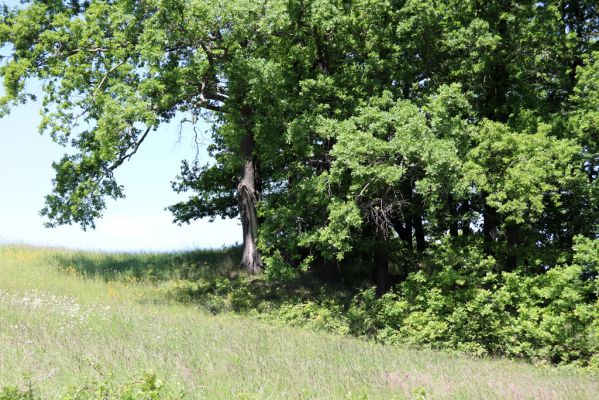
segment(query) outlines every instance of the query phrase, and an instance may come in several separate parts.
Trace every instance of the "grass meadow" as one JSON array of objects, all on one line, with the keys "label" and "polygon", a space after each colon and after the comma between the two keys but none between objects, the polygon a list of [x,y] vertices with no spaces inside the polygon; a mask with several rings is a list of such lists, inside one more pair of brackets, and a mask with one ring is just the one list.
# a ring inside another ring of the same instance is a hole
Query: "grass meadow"
[{"label": "grass meadow", "polygon": [[[385,346],[357,339],[264,322],[256,318],[226,312],[214,315],[197,304],[174,302],[162,295],[161,286],[186,259],[192,258],[206,269],[222,269],[235,263],[237,249],[179,254],[108,254],[6,245],[0,247],[0,387],[17,386],[24,390],[30,387],[43,399],[61,398],[68,392],[74,399],[81,388],[124,385],[150,373],[162,382],[158,397],[201,399],[599,399],[599,377],[578,370],[533,365],[501,359],[476,359],[462,355]],[[109,397],[99,390],[96,397]]]}]

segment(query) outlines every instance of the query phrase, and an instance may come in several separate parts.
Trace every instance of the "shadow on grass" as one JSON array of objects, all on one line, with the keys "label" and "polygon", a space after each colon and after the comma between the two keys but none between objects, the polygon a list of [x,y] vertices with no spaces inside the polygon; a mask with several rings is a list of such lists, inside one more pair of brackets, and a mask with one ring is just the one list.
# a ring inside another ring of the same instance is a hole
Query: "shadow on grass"
[{"label": "shadow on grass", "polygon": [[317,330],[336,332],[347,332],[344,314],[354,293],[342,285],[323,282],[322,277],[312,273],[304,273],[283,281],[270,279],[266,276],[250,276],[240,270],[238,263],[241,258],[241,247],[232,247],[215,250],[201,250],[177,253],[145,253],[116,254],[81,252],[68,252],[55,255],[57,264],[66,272],[85,278],[100,278],[106,281],[118,281],[130,283],[150,282],[156,285],[156,290],[151,292],[151,298],[143,298],[142,302],[170,301],[197,306],[213,314],[228,312],[268,316],[291,325],[307,325]]},{"label": "shadow on grass", "polygon": [[195,280],[230,273],[238,270],[238,263],[241,258],[241,247],[230,247],[230,248],[198,250],[186,252],[162,253],[106,253],[74,252],[62,253],[55,256],[57,262],[60,268],[70,273],[74,273],[85,278],[98,277],[106,281],[145,281],[158,282],[176,279]]}]

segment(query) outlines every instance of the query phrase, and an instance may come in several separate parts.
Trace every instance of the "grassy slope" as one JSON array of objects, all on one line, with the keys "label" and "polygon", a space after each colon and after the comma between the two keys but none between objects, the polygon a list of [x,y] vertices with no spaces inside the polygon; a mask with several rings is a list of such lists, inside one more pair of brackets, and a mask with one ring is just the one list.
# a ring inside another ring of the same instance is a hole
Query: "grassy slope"
[{"label": "grassy slope", "polygon": [[[230,398],[262,399],[301,398],[337,399],[443,398],[594,399],[599,391],[599,379],[573,371],[537,367],[505,360],[477,360],[431,351],[412,351],[292,328],[275,327],[253,319],[230,315],[213,316],[190,305],[171,304],[161,299],[155,287],[149,284],[127,283],[94,277],[82,279],[67,271],[81,270],[83,262],[86,270],[93,272],[96,264],[126,265],[143,270],[148,264],[159,272],[161,263],[174,263],[171,255],[110,256],[15,246],[0,247],[0,387],[10,384],[24,384],[26,377],[47,397],[53,397],[70,387],[97,380],[130,381],[149,369],[166,381],[168,389],[184,391],[188,397],[213,399]],[[224,254],[209,252],[202,255],[208,264],[220,263]]]}]

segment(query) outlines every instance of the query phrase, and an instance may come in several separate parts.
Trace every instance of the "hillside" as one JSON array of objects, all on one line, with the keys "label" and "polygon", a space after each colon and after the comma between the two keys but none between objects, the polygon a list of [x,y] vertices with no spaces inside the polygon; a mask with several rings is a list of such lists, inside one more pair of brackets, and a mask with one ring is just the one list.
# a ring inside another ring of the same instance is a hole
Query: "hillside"
[{"label": "hillside", "polygon": [[163,288],[174,286],[172,266],[193,261],[207,269],[222,269],[232,263],[226,259],[237,250],[199,252],[185,255],[165,254],[111,255],[4,245],[0,250],[0,388],[17,385],[22,390],[33,387],[33,393],[46,399],[68,395],[72,398],[113,397],[128,391],[135,398],[152,395],[158,398],[179,397],[206,399],[399,399],[424,398],[593,399],[599,392],[599,379],[572,368],[542,367],[500,359],[476,359],[462,355],[431,351],[418,351],[376,344],[362,340],[286,326],[224,311],[214,315],[196,302],[174,301]]}]

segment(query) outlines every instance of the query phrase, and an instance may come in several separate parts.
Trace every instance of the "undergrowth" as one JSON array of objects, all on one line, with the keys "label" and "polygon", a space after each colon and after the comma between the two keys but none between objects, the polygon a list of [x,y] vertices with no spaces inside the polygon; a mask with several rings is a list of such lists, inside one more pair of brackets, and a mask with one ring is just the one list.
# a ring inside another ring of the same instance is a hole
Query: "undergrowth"
[{"label": "undergrowth", "polygon": [[579,242],[573,264],[555,266],[540,274],[533,274],[523,268],[508,272],[496,270],[494,259],[482,255],[474,248],[456,251],[444,243],[431,250],[430,264],[439,266],[409,274],[406,279],[381,298],[376,298],[374,289],[366,283],[352,290],[342,285],[326,284],[313,274],[304,274],[284,281],[268,275],[257,278],[245,275],[234,266],[239,249],[163,255],[116,255],[105,258],[93,258],[84,253],[72,253],[60,259],[60,263],[66,270],[85,276],[101,276],[108,280],[147,281],[155,285],[159,297],[182,303],[193,303],[214,314],[229,312],[255,316],[273,323],[301,326],[314,330],[361,337],[383,343],[408,345],[412,347],[452,350],[478,356],[506,356],[544,364],[571,365],[599,371],[599,285],[595,275],[599,265],[596,240]]},{"label": "undergrowth", "polygon": [[[542,274],[524,276],[525,271],[494,271],[494,261],[473,252],[458,254],[440,246],[430,264],[439,266],[411,274],[379,300],[367,283],[326,283],[312,272],[285,279],[269,275],[249,277],[236,269],[238,249],[172,254],[109,254],[0,245],[0,386],[1,400],[30,399],[151,399],[155,398],[240,399],[301,398],[370,399],[456,398],[596,398],[599,379],[585,370],[596,369],[596,312],[595,249],[588,243],[581,244],[573,263],[556,266]],[[502,354],[547,365],[539,367],[494,356],[478,360],[478,356]],[[414,350],[418,348],[441,348],[455,351]],[[135,371],[155,371],[143,376]]]},{"label": "undergrowth", "polygon": [[[155,374],[148,371],[138,379],[119,385],[114,384],[112,380],[98,381],[79,386],[67,388],[60,396],[60,400],[95,400],[99,399],[114,400],[155,400],[159,399],[170,400],[181,399],[185,396],[180,388],[174,388],[167,386],[164,382],[157,378]],[[0,389],[0,400],[42,400],[43,396],[37,392],[35,387],[30,384],[25,388],[21,388],[17,386],[6,386]]]}]

